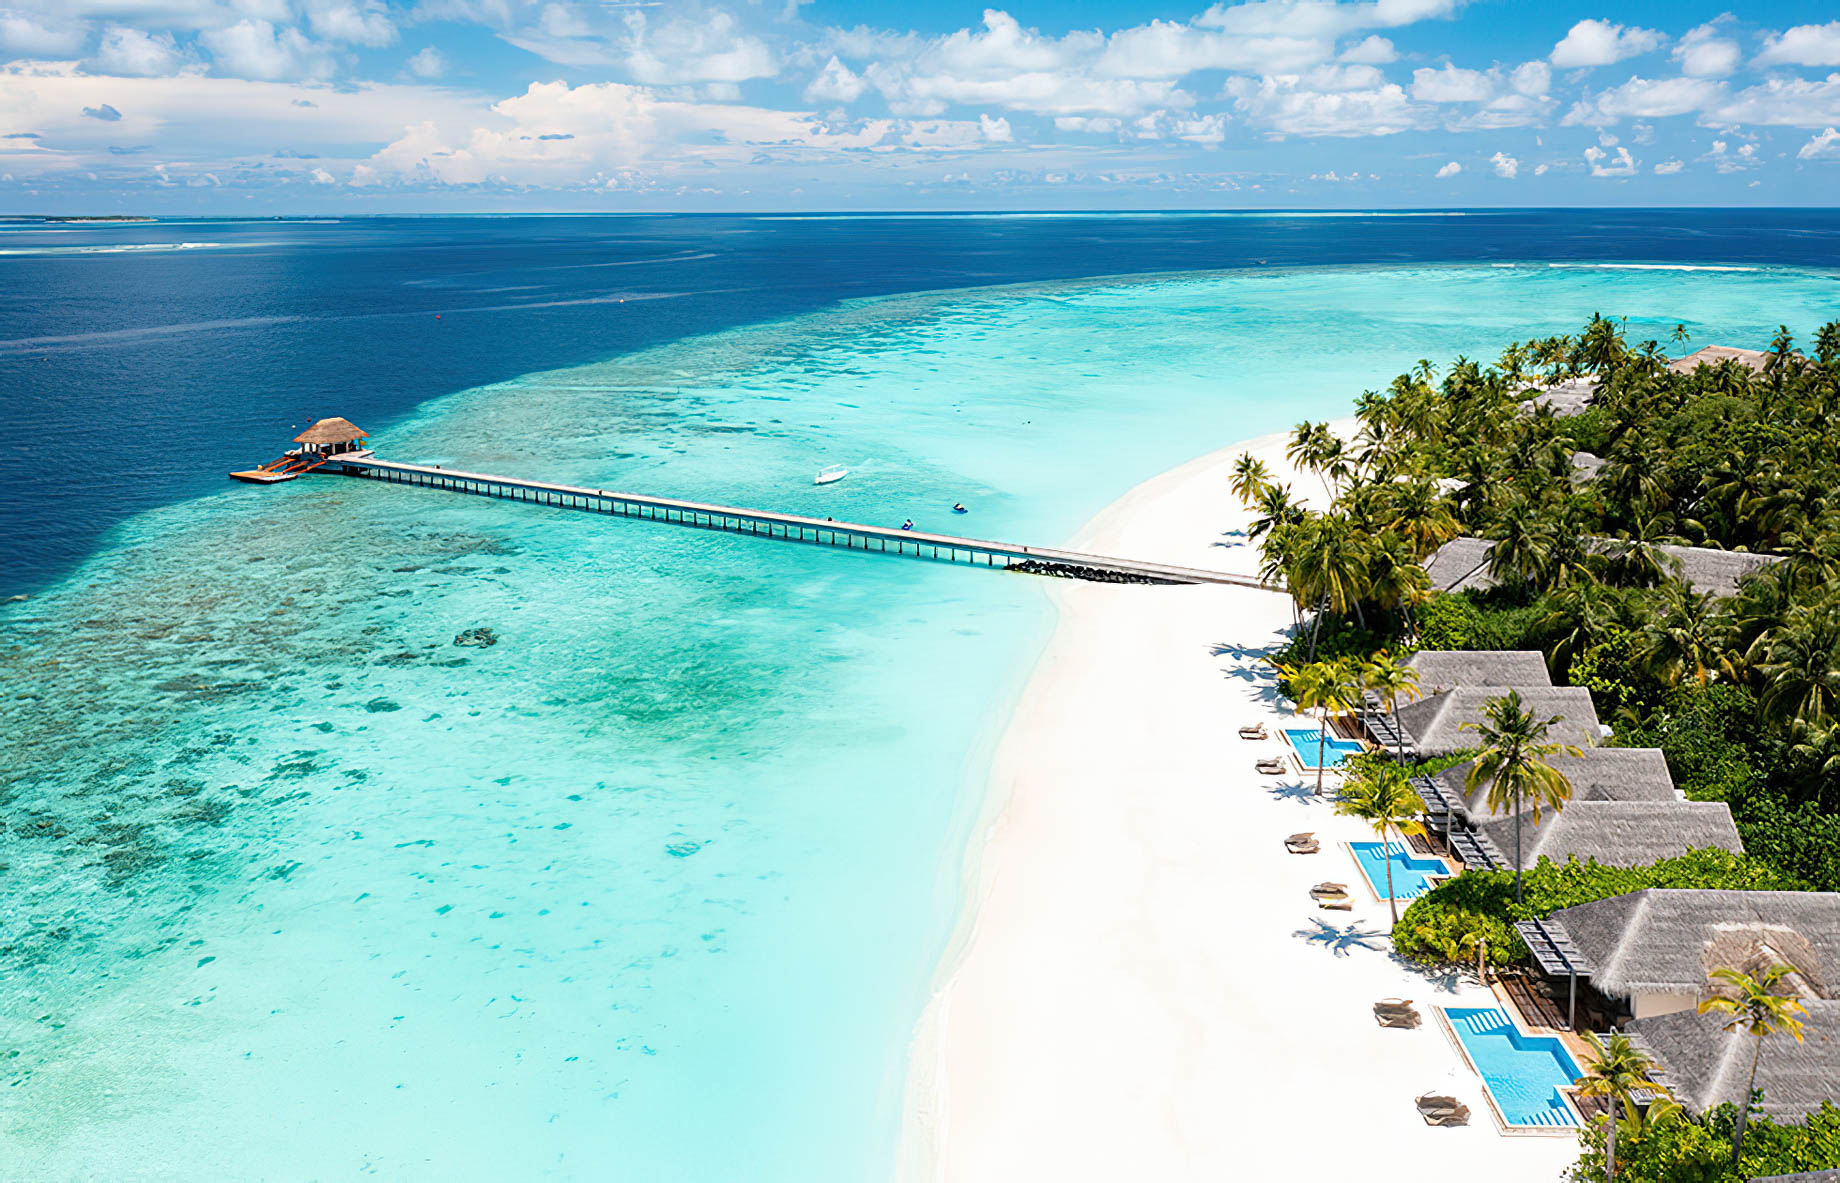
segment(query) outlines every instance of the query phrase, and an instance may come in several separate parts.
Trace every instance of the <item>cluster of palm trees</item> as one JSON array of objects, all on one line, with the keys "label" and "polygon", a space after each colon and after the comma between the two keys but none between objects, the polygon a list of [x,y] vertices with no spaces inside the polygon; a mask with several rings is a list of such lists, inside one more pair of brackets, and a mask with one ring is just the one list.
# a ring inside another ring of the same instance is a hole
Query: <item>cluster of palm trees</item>
[{"label": "cluster of palm trees", "polygon": [[[1798,999],[1779,990],[1780,983],[1798,972],[1793,966],[1774,962],[1753,975],[1725,966],[1709,971],[1710,993],[1698,1004],[1698,1014],[1724,1017],[1723,1030],[1750,1036],[1752,1046],[1743,1104],[1737,1106],[1732,1149],[1732,1167],[1739,1167],[1746,1124],[1756,1097],[1756,1076],[1766,1039],[1784,1033],[1801,1043],[1806,1009]],[[1615,1181],[1619,1125],[1634,1139],[1656,1124],[1681,1119],[1684,1111],[1666,1088],[1650,1079],[1657,1065],[1622,1032],[1613,1031],[1606,1037],[1587,1031],[1582,1036],[1590,1050],[1583,1075],[1575,1082],[1579,1094],[1605,1100],[1605,1179]]]},{"label": "cluster of palm trees", "polygon": [[[1296,663],[1273,662],[1297,710],[1317,713],[1319,741],[1316,793],[1320,796],[1323,790],[1323,763],[1330,718],[1351,713],[1364,716],[1369,692],[1383,701],[1397,728],[1398,702],[1419,698],[1417,672],[1394,653],[1382,649],[1364,659],[1341,657]],[[1395,758],[1403,762],[1404,752],[1395,752]]]}]

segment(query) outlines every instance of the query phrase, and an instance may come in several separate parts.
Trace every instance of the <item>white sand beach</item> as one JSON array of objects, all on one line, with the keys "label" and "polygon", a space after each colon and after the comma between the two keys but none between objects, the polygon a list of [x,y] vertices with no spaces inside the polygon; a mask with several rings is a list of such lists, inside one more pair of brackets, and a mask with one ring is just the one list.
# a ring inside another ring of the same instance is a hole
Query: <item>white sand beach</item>
[{"label": "white sand beach", "polygon": [[[1573,1138],[1501,1136],[1487,1110],[1481,1086],[1428,1013],[1430,1005],[1491,1003],[1472,983],[1457,991],[1392,959],[1387,906],[1369,893],[1343,842],[1373,837],[1359,822],[1335,817],[1302,776],[1261,777],[1254,759],[1285,751],[1277,726],[1289,721],[1260,657],[1292,619],[1285,596],[1237,588],[1112,586],[1056,581],[1060,621],[995,756],[986,828],[968,855],[969,904],[912,1050],[900,1178],[908,1181],[1457,1178],[1554,1181],[1577,1154]],[[1281,435],[1219,451],[1147,482],[1107,509],[1075,542],[1080,549],[1252,573],[1257,550],[1236,533],[1248,519],[1227,488],[1232,458],[1249,449],[1286,475]],[[1474,1111],[1467,1128],[1427,1128],[1412,1101],[1426,1091],[1452,1092]],[[1370,1004],[1389,995],[1417,1000],[1427,1020],[1418,1030],[1379,1029]],[[1322,879],[1349,884],[1353,912],[1319,911],[1306,893]],[[1284,835],[1315,831],[1321,854],[1287,854]],[[1242,741],[1238,727],[1263,719],[1274,739]],[[1287,475],[1298,493],[1321,492],[1313,476]]]}]

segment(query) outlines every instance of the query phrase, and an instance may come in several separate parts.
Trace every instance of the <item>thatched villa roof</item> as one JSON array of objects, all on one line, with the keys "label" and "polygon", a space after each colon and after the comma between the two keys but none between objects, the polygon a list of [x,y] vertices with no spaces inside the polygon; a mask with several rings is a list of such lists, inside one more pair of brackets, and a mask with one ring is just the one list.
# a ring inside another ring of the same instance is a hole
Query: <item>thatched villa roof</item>
[{"label": "thatched villa roof", "polygon": [[[1634,802],[1678,802],[1682,798],[1673,783],[1662,750],[1650,748],[1588,747],[1577,757],[1559,753],[1548,761],[1569,780],[1574,803],[1601,801]],[[1475,824],[1504,814],[1495,814],[1486,807],[1487,785],[1466,794],[1464,785],[1474,762],[1466,762],[1440,772],[1434,777],[1448,800],[1459,803],[1458,808]]]},{"label": "thatched villa roof", "polygon": [[1595,478],[1604,466],[1605,460],[1601,457],[1589,452],[1580,450],[1572,453],[1570,458],[1574,482],[1581,484]]},{"label": "thatched villa roof", "polygon": [[1461,686],[1494,686],[1498,687],[1551,686],[1551,681],[1543,654],[1536,650],[1421,650],[1407,658],[1404,664],[1416,671],[1421,696]]},{"label": "thatched villa roof", "polygon": [[[1725,596],[1733,595],[1741,578],[1767,565],[1780,561],[1780,556],[1710,548],[1661,545],[1655,548],[1673,560],[1676,575],[1686,581],[1696,592]],[[1433,589],[1446,592],[1494,587],[1497,582],[1488,569],[1492,541],[1462,536],[1446,543],[1423,562]],[[1617,539],[1588,538],[1589,548],[1602,554],[1617,545]]]},{"label": "thatched villa roof", "polygon": [[1752,1178],[1747,1183],[1840,1183],[1840,1168]]},{"label": "thatched villa roof", "polygon": [[349,442],[361,438],[366,438],[368,434],[344,418],[334,417],[318,420],[295,438],[293,442],[318,445]]},{"label": "thatched villa roof", "polygon": [[1699,995],[1707,991],[1709,969],[1725,966],[1751,971],[1776,961],[1798,968],[1800,988],[1813,997],[1831,997],[1831,985],[1840,985],[1840,893],[1777,891],[1647,889],[1559,910],[1547,922],[1562,927],[1578,950],[1596,966],[1591,980],[1605,994],[1628,997],[1638,992]]},{"label": "thatched villa roof", "polygon": [[[1744,848],[1725,802],[1664,801],[1575,801],[1558,811],[1542,810],[1536,826],[1528,815],[1521,817],[1521,868],[1534,867],[1542,856],[1562,865],[1570,858],[1621,867],[1645,866],[1658,860],[1682,855],[1691,850],[1713,847],[1741,853]],[[1515,821],[1511,815],[1483,821],[1476,829],[1500,851],[1499,867],[1513,868]]]},{"label": "thatched villa roof", "polygon": [[1589,377],[1576,377],[1559,381],[1544,387],[1534,388],[1527,402],[1531,406],[1548,408],[1558,417],[1571,417],[1581,413],[1588,408],[1598,388],[1596,379]]},{"label": "thatched villa roof", "polygon": [[[1657,1078],[1691,1114],[1700,1115],[1724,1103],[1742,1104],[1753,1050],[1753,1036],[1724,1030],[1720,1017],[1685,1011],[1631,1021],[1625,1029],[1631,1040],[1650,1054],[1662,1071]],[[1756,1085],[1762,1092],[1761,1111],[1774,1118],[1798,1117],[1819,1109],[1822,1102],[1840,1096],[1840,1001],[1807,1001],[1802,1042],[1783,1034],[1767,1038],[1758,1062]],[[1808,1174],[1788,1178],[1817,1178]]]},{"label": "thatched villa roof", "polygon": [[1727,360],[1735,361],[1759,374],[1763,373],[1768,355],[1766,352],[1713,345],[1703,347],[1684,357],[1669,363],[1667,368],[1674,372],[1684,374],[1690,373],[1700,365],[1714,365]]},{"label": "thatched villa roof", "polygon": [[1490,700],[1504,696],[1508,689],[1518,689],[1526,711],[1540,718],[1560,716],[1548,733],[1551,740],[1581,746],[1593,745],[1603,737],[1588,688],[1555,686],[1540,685],[1512,687],[1456,687],[1398,707],[1399,723],[1421,755],[1434,756],[1477,746],[1480,742],[1479,731],[1464,725],[1485,723],[1484,707]]}]

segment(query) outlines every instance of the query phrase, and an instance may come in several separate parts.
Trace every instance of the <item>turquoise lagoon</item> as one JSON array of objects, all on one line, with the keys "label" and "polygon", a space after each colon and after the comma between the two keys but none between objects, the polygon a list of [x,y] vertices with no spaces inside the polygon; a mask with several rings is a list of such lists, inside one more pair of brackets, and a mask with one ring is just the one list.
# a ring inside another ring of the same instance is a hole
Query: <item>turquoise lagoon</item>
[{"label": "turquoise lagoon", "polygon": [[[9,1178],[583,1178],[637,1180],[857,1180],[886,1176],[898,1133],[907,1043],[959,911],[961,866],[982,805],[984,762],[1053,620],[1037,581],[380,485],[314,478],[268,490],[238,488],[133,518],[65,582],[0,612],[0,767],[5,767],[3,1094],[0,1175]],[[1053,543],[1139,480],[1230,441],[1333,415],[1420,358],[1489,357],[1510,339],[1573,329],[1595,310],[1628,315],[1638,339],[1687,321],[1698,341],[1762,342],[1782,319],[1804,333],[1840,312],[1840,285],[1808,271],[1668,272],[1524,266],[1238,273],[1048,285],[879,300],[455,394],[398,423],[368,423],[386,455],[674,495]],[[810,474],[830,462],[854,468],[843,484],[814,489]],[[494,648],[456,648],[458,632],[493,628]]]}]

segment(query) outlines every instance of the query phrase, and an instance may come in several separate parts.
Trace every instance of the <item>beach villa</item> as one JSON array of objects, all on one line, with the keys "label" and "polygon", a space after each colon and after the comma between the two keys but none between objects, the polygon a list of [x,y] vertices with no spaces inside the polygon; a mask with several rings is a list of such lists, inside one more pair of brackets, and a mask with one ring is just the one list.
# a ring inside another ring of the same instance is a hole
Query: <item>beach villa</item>
[{"label": "beach villa", "polygon": [[[1661,544],[1654,548],[1673,562],[1676,577],[1683,579],[1695,592],[1723,597],[1734,594],[1743,578],[1768,565],[1781,561],[1780,556],[1748,552]],[[1435,591],[1482,590],[1496,586],[1497,581],[1487,567],[1494,543],[1490,540],[1464,536],[1446,542],[1422,563]],[[1619,544],[1615,539],[1587,538],[1590,549],[1598,553],[1608,553]]]},{"label": "beach villa", "polygon": [[[1742,1105],[1753,1052],[1753,1039],[1741,1032],[1724,1031],[1721,1018],[1685,1010],[1627,1023],[1624,1033],[1658,1065],[1654,1076],[1691,1115],[1701,1115],[1724,1104]],[[1840,1094],[1840,1001],[1804,995],[1803,1039],[1773,1038],[1757,1061],[1756,1087],[1762,1092],[1759,1110],[1774,1119],[1798,1120]],[[1822,1178],[1833,1180],[1840,1172],[1827,1172]]]},{"label": "beach villa", "polygon": [[1603,737],[1589,689],[1581,687],[1487,685],[1454,687],[1399,706],[1396,714],[1407,747],[1422,757],[1442,755],[1476,747],[1481,740],[1476,727],[1487,723],[1486,705],[1511,690],[1518,691],[1526,710],[1539,718],[1559,717],[1548,732],[1550,740],[1582,747],[1597,744]]},{"label": "beach villa", "polygon": [[[1560,810],[1542,810],[1537,824],[1527,812],[1521,817],[1520,868],[1531,869],[1544,857],[1559,865],[1572,858],[1613,866],[1644,866],[1697,849],[1716,848],[1742,854],[1742,842],[1725,802],[1649,801],[1572,801]],[[1474,828],[1475,849],[1465,854],[1465,861],[1482,869],[1503,870],[1514,869],[1514,817],[1506,816],[1487,819]]]},{"label": "beach villa", "polygon": [[1766,372],[1768,352],[1724,346],[1712,345],[1703,347],[1668,364],[1667,369],[1679,374],[1688,374],[1701,365],[1716,365],[1725,361],[1733,361],[1761,375]]}]

